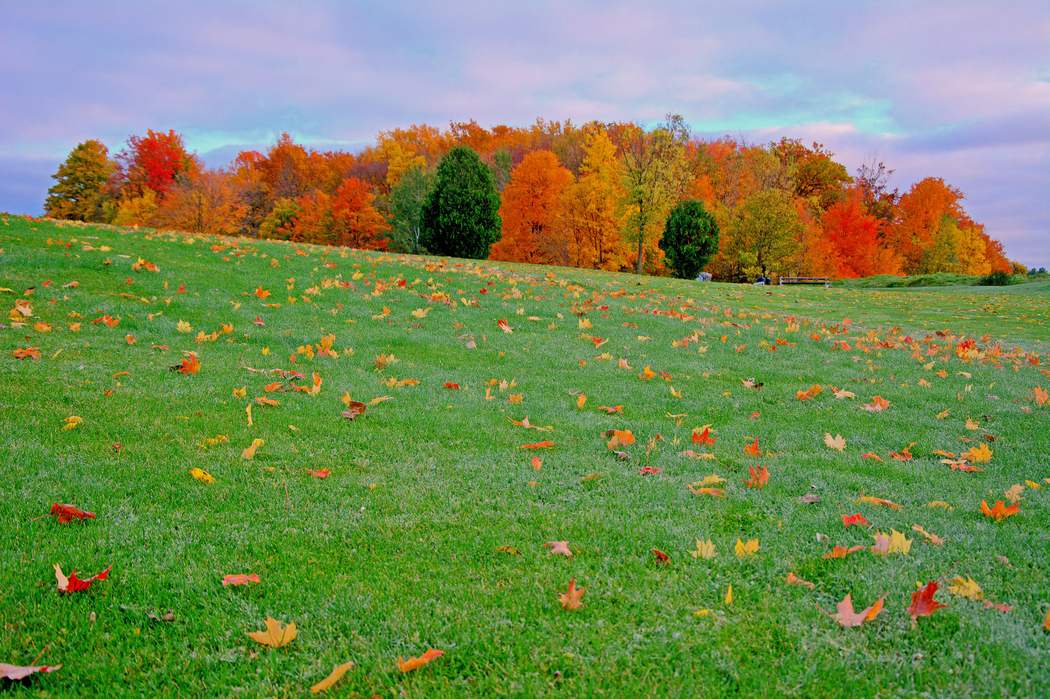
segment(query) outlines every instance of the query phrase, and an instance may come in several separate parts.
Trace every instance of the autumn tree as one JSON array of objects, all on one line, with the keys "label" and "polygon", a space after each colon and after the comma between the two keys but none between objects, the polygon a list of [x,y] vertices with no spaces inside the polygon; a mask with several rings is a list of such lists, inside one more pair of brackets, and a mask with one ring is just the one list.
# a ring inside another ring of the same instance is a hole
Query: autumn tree
[{"label": "autumn tree", "polygon": [[749,196],[740,206],[730,224],[731,244],[730,257],[735,260],[739,270],[745,277],[756,277],[765,268],[776,271],[797,252],[798,242],[803,228],[799,215],[789,195],[778,189],[768,189]]},{"label": "autumn tree", "polygon": [[666,122],[647,132],[640,127],[628,124],[620,138],[620,155],[626,199],[629,204],[628,240],[634,245],[636,252],[635,272],[642,274],[647,246],[652,247],[654,231],[658,231],[669,208],[676,201],[684,186],[686,175],[685,148],[689,138],[688,128],[680,116],[668,114]]},{"label": "autumn tree", "polygon": [[181,174],[160,205],[152,222],[158,227],[171,228],[195,233],[233,235],[241,230],[250,207],[241,200],[248,184],[238,179],[235,172],[226,170],[203,169]]},{"label": "autumn tree", "polygon": [[829,207],[823,215],[822,224],[825,247],[823,254],[834,262],[835,271],[831,276],[838,278],[857,278],[878,275],[899,273],[901,261],[894,251],[886,247],[880,237],[881,221],[866,210],[862,193],[854,192],[845,198]]},{"label": "autumn tree", "polygon": [[48,195],[44,205],[45,215],[53,218],[97,222],[104,222],[107,217],[102,205],[106,195],[106,185],[113,172],[114,166],[108,157],[108,149],[98,140],[88,140],[76,146],[69,154],[56,173],[51,176],[56,182],[48,191]]},{"label": "autumn tree", "polygon": [[171,130],[167,133],[148,131],[146,137],[130,136],[127,140],[127,146],[116,155],[117,166],[113,176],[116,187],[120,190],[122,198],[127,199],[143,196],[147,190],[152,191],[157,201],[161,201],[173,187],[178,176],[200,168],[197,159],[186,151],[183,137]]},{"label": "autumn tree", "polygon": [[681,202],[672,209],[668,217],[659,245],[664,252],[666,261],[674,276],[683,279],[695,279],[698,274],[718,250],[719,236],[719,227],[713,216],[706,210],[701,202],[693,199]]},{"label": "autumn tree", "polygon": [[421,246],[423,231],[422,213],[423,207],[434,184],[435,174],[420,164],[399,174],[396,184],[390,190],[388,204],[390,213],[392,217],[390,238],[393,249],[414,254],[424,252]]},{"label": "autumn tree", "polygon": [[622,177],[614,145],[604,130],[596,130],[588,137],[578,180],[565,194],[566,235],[571,237],[578,252],[578,267],[619,271],[628,255],[621,232],[624,226]]},{"label": "autumn tree", "polygon": [[422,213],[423,229],[421,244],[433,254],[476,259],[487,259],[492,244],[500,239],[499,196],[494,187],[489,169],[472,149],[458,145],[441,159],[437,170],[435,184],[424,205]]},{"label": "autumn tree", "polygon": [[292,225],[291,240],[317,244],[349,247],[361,249],[385,249],[388,223],[373,205],[375,198],[367,184],[354,178],[345,179],[333,197],[319,190],[297,199],[300,210]]},{"label": "autumn tree", "polygon": [[812,148],[805,147],[798,139],[782,138],[780,142],[770,145],[770,153],[776,157],[784,167],[791,168],[792,178],[792,193],[812,206],[822,211],[841,199],[846,187],[853,182],[845,167],[832,159],[834,154],[826,150],[822,144],[813,143]]},{"label": "autumn tree", "polygon": [[897,209],[897,223],[888,229],[888,237],[892,246],[903,259],[903,271],[908,274],[932,273],[945,270],[948,258],[945,247],[951,245],[956,229],[975,226],[959,205],[963,195],[958,189],[946,184],[941,178],[928,177],[912,186],[900,199]]},{"label": "autumn tree", "polygon": [[490,259],[569,266],[576,260],[576,252],[565,230],[564,200],[566,191],[573,183],[572,174],[559,164],[557,157],[551,151],[538,151],[528,155],[514,171],[502,194],[499,213],[502,224],[502,238],[492,247]]}]

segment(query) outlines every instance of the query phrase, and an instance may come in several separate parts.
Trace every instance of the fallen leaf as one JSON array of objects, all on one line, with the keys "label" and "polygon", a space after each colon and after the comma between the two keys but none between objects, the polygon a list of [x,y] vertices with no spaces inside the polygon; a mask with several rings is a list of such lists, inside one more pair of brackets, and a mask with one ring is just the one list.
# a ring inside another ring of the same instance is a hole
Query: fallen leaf
[{"label": "fallen leaf", "polygon": [[894,509],[899,509],[901,506],[885,499],[869,496],[862,496],[857,499],[857,503],[863,503],[878,506],[884,505]]},{"label": "fallen leaf", "polygon": [[569,558],[573,557],[573,553],[569,550],[567,541],[555,541],[553,542],[548,542],[544,544],[544,548],[551,548],[552,550],[549,555],[562,554]]},{"label": "fallen leaf", "polygon": [[854,612],[850,594],[847,594],[843,600],[837,605],[838,613],[832,616],[842,627],[856,627],[867,621],[871,621],[882,611],[884,596],[878,600],[875,604],[859,612]]},{"label": "fallen leaf", "polygon": [[263,446],[265,444],[264,440],[260,438],[257,438],[252,441],[251,445],[243,450],[241,456],[242,459],[250,460],[253,459],[255,454],[259,447]]},{"label": "fallen leaf", "polygon": [[262,583],[259,574],[232,574],[224,576],[221,582],[224,587],[231,586],[248,585],[251,583]]},{"label": "fallen leaf", "polygon": [[756,554],[759,547],[759,540],[757,539],[749,540],[746,544],[738,537],[734,552],[737,557],[742,558]]},{"label": "fallen leaf", "polygon": [[710,559],[716,556],[715,547],[710,538],[705,542],[701,542],[697,537],[696,542],[696,550],[690,552],[694,559],[702,558],[705,559]]},{"label": "fallen leaf", "polygon": [[846,446],[846,442],[841,435],[837,435],[833,438],[827,431],[824,436],[824,443],[831,448],[843,452]]},{"label": "fallen leaf", "polygon": [[717,439],[710,436],[710,424],[704,426],[701,428],[693,428],[691,436],[691,440],[693,444],[713,445]]},{"label": "fallen leaf", "polygon": [[980,423],[976,422],[969,418],[965,424],[965,429],[972,431],[980,429]]},{"label": "fallen leaf", "polygon": [[517,549],[513,547],[507,546],[499,546],[495,548],[495,552],[506,553],[513,555],[521,555],[521,552]]},{"label": "fallen leaf", "polygon": [[928,543],[932,545],[939,546],[943,545],[944,539],[934,534],[927,532],[924,528],[917,524],[914,524],[912,529],[923,535]]},{"label": "fallen leaf", "polygon": [[749,468],[750,478],[745,482],[748,487],[759,489],[764,487],[767,483],[770,476],[768,469],[764,466],[759,466],[758,468],[751,466]]},{"label": "fallen leaf", "polygon": [[733,598],[732,585],[730,584],[727,589],[727,592],[724,598],[724,604],[728,605],[732,605]]},{"label": "fallen leaf", "polygon": [[598,410],[604,410],[609,414],[616,413],[623,414],[623,405],[619,405],[615,407],[599,406]]},{"label": "fallen leaf", "polygon": [[890,406],[890,402],[884,399],[881,396],[877,395],[872,397],[872,402],[862,406],[864,410],[871,412],[879,412]]},{"label": "fallen leaf", "polygon": [[833,547],[832,551],[822,557],[824,559],[842,558],[852,553],[865,548],[862,544],[848,548],[837,546]]},{"label": "fallen leaf", "polygon": [[764,452],[758,447],[758,439],[759,438],[755,437],[754,442],[746,446],[744,450],[746,454],[757,457],[761,456]]},{"label": "fallen leaf", "polygon": [[655,548],[650,550],[656,559],[659,563],[668,563],[669,559],[668,555],[660,550]]},{"label": "fallen leaf", "polygon": [[1016,484],[1005,491],[1004,495],[1008,499],[1010,503],[1015,504],[1021,500],[1021,494],[1024,490],[1024,486],[1020,484]]},{"label": "fallen leaf", "polygon": [[287,625],[268,616],[266,620],[267,631],[263,632],[248,632],[247,635],[261,644],[273,647],[281,647],[289,643],[296,638],[297,634],[295,622]]},{"label": "fallen leaf", "polygon": [[724,497],[725,490],[713,488],[696,488],[691,484],[686,484],[689,489],[696,495],[709,495],[720,498]]},{"label": "fallen leaf", "polygon": [[212,476],[200,468],[192,468],[189,473],[194,478],[202,483],[213,484],[217,481]]},{"label": "fallen leaf", "polygon": [[63,667],[62,664],[51,666],[18,666],[2,663],[0,663],[0,676],[12,681],[20,681],[38,672],[49,673],[53,672]]},{"label": "fallen leaf", "polygon": [[64,575],[59,564],[54,564],[58,591],[69,594],[75,592],[88,590],[93,582],[97,580],[103,580],[107,578],[112,566],[108,567],[100,573],[85,579],[79,579],[75,569],[68,577]]},{"label": "fallen leaf", "polygon": [[997,499],[994,508],[989,508],[985,500],[981,500],[981,511],[987,517],[993,517],[998,521],[1018,513],[1019,505],[1015,504],[1008,507],[1001,501]]},{"label": "fallen leaf", "polygon": [[554,441],[543,441],[543,442],[521,445],[517,448],[524,449],[538,449],[545,448],[549,449],[554,447]]},{"label": "fallen leaf", "polygon": [[882,555],[886,555],[892,553],[900,553],[903,555],[908,555],[912,541],[906,538],[905,535],[892,529],[889,537],[879,531],[873,536],[876,542],[875,546],[870,547],[872,552]]},{"label": "fallen leaf", "polygon": [[983,590],[973,579],[968,576],[964,579],[961,575],[949,580],[949,592],[954,595],[968,598],[974,600],[983,600]]},{"label": "fallen leaf", "polygon": [[868,526],[867,520],[859,513],[858,513],[851,516],[841,515],[845,527],[849,527],[851,525]]},{"label": "fallen leaf", "polygon": [[422,666],[443,655],[445,651],[432,649],[426,651],[422,656],[411,658],[407,661],[403,661],[399,655],[397,662],[400,672],[408,672]]},{"label": "fallen leaf", "polygon": [[914,623],[918,617],[929,616],[939,608],[945,608],[948,606],[938,602],[933,599],[934,594],[938,588],[938,581],[932,581],[923,588],[912,593],[912,600],[911,605],[907,608],[907,612],[912,618]]},{"label": "fallen leaf", "polygon": [[979,447],[974,447],[967,451],[960,454],[960,457],[974,463],[983,463],[991,460],[993,453],[986,444],[981,443]]},{"label": "fallen leaf", "polygon": [[785,580],[789,584],[793,584],[805,586],[811,590],[815,589],[815,584],[804,580],[796,576],[793,572],[789,572]]},{"label": "fallen leaf", "polygon": [[330,475],[330,471],[326,468],[318,470],[308,469],[302,469],[306,472],[318,479],[323,479]]},{"label": "fallen leaf", "polygon": [[341,412],[342,417],[352,420],[364,413],[367,409],[367,405],[361,402],[349,400],[351,401],[345,401],[348,409]]},{"label": "fallen leaf", "polygon": [[576,609],[583,605],[580,599],[585,592],[587,588],[581,588],[577,589],[575,586],[574,576],[570,581],[566,593],[559,595],[559,599],[562,605],[563,609],[570,610]]},{"label": "fallen leaf", "polygon": [[92,512],[83,511],[71,505],[61,505],[54,503],[50,510],[50,514],[58,519],[59,523],[63,524],[67,524],[75,519],[83,520],[88,518],[95,519],[96,515]]},{"label": "fallen leaf", "polygon": [[331,673],[323,680],[310,688],[311,693],[316,693],[330,689],[354,664],[352,660],[346,663],[335,667]]}]

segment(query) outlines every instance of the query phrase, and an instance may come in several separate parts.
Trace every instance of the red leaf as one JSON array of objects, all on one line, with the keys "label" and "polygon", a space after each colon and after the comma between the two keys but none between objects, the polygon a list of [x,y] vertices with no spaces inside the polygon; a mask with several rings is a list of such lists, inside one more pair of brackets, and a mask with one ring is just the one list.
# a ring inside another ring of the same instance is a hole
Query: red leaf
[{"label": "red leaf", "polygon": [[858,513],[851,516],[841,515],[845,527],[852,525],[857,525],[868,526],[867,520],[859,513]]},{"label": "red leaf", "polygon": [[912,593],[912,602],[907,611],[914,621],[921,616],[929,616],[935,611],[940,608],[945,608],[948,606],[933,600],[933,595],[937,590],[939,585],[937,581],[932,581],[923,588]]},{"label": "red leaf", "polygon": [[95,519],[95,513],[83,511],[71,505],[61,505],[54,503],[49,513],[58,519],[60,523],[67,524],[74,519],[78,519],[83,520],[87,518]]},{"label": "red leaf", "polygon": [[53,666],[25,666],[23,667],[0,663],[0,676],[13,681],[18,681],[38,672],[50,673],[61,668],[61,664]]},{"label": "red leaf", "polygon": [[67,577],[62,572],[59,564],[54,564],[59,592],[70,593],[89,589],[93,581],[106,579],[112,566],[107,567],[105,570],[89,578],[83,580],[78,578],[75,570]]}]

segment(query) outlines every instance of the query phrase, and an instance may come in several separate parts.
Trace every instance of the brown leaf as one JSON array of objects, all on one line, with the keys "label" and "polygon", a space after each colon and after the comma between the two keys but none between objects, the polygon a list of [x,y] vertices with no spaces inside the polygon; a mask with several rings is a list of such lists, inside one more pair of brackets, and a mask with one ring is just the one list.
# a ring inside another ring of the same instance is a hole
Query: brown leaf
[{"label": "brown leaf", "polygon": [[568,585],[567,592],[559,596],[563,609],[570,610],[576,609],[583,605],[580,599],[585,592],[586,588],[581,588],[577,589],[575,586],[574,576]]}]

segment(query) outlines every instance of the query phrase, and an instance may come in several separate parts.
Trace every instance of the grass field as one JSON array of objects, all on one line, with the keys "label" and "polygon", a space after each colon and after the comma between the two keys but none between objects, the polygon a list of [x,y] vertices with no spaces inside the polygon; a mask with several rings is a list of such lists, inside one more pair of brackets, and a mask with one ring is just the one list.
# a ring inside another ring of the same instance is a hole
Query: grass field
[{"label": "grass field", "polygon": [[[1037,389],[1050,388],[1050,285],[884,290],[733,286],[580,271],[423,258],[49,222],[6,216],[0,229],[0,420],[0,494],[0,662],[63,667],[9,684],[12,696],[304,696],[339,664],[355,663],[326,694],[341,697],[662,696],[1044,696],[1050,684],[1050,461],[1050,404]],[[269,616],[298,628],[292,643],[273,649],[251,639]],[[884,597],[883,612],[853,628],[831,618],[847,593],[860,610]],[[112,569],[86,591],[59,593],[54,564],[85,577]],[[940,610],[912,619],[913,593],[935,580]],[[875,535],[893,530],[911,539],[910,550],[877,554]],[[64,524],[48,514],[53,503],[74,505],[96,517]],[[1009,503],[1013,495],[1020,511],[999,521],[981,514],[981,501]],[[397,663],[433,649],[445,654],[407,673]],[[558,601],[572,581],[585,592],[574,610]],[[970,598],[950,592],[959,576],[981,586]],[[260,583],[224,587],[223,577],[256,573]],[[609,446],[608,430],[630,431],[635,443]],[[834,546],[864,547],[843,558],[825,558]],[[753,555],[735,556],[737,541],[759,545]],[[844,526],[843,516],[860,513],[870,526]],[[367,406],[350,420],[344,398]],[[846,440],[842,452],[825,444],[825,434]],[[714,443],[693,442],[706,424]],[[546,543],[567,542],[571,558]],[[914,525],[945,541],[935,546]]]}]

